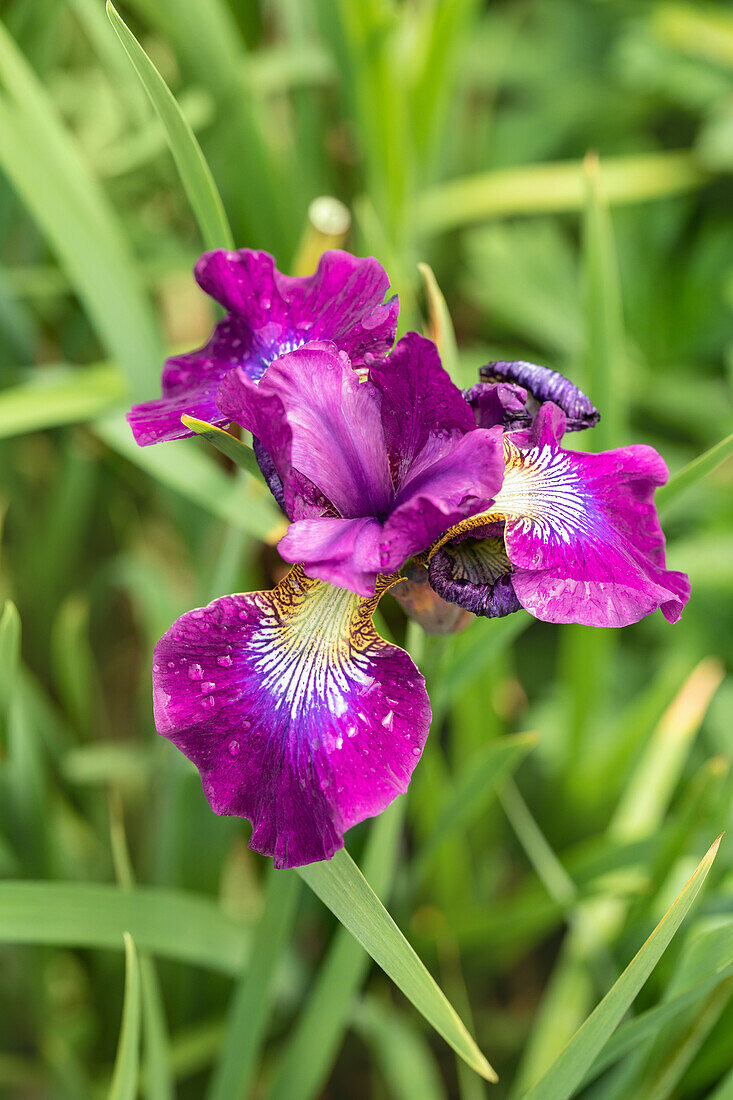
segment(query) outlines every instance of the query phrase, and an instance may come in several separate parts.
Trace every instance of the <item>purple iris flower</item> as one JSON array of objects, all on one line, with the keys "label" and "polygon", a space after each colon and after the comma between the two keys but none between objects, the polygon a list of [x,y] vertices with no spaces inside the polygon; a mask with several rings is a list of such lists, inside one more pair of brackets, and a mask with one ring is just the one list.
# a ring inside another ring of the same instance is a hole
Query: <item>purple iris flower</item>
[{"label": "purple iris flower", "polygon": [[665,569],[664,540],[653,503],[653,490],[667,479],[666,465],[651,447],[633,446],[595,455],[563,449],[563,432],[593,427],[600,415],[583,393],[555,372],[526,363],[493,363],[481,371],[482,381],[467,391],[458,391],[442,367],[435,344],[411,332],[387,354],[394,336],[396,304],[381,305],[388,281],[378,264],[330,252],[310,279],[288,279],[275,271],[270,256],[246,252],[208,254],[198,265],[197,277],[229,310],[206,349],[167,363],[163,400],[133,410],[131,421],[141,443],[187,434],[174,423],[183,411],[218,424],[232,420],[254,435],[260,468],[291,523],[278,548],[293,569],[274,590],[223,597],[178,619],[155,647],[153,671],[155,725],[199,768],[206,796],[215,812],[246,817],[253,823],[251,847],[286,868],[331,857],[352,825],[380,812],[407,787],[428,735],[431,712],[423,678],[406,652],[377,636],[372,619],[380,598],[407,576],[415,590],[406,607],[423,605],[427,592],[456,606],[434,620],[456,625],[466,610],[485,617],[507,614],[522,607],[548,621],[620,626],[660,609],[675,622],[690,593],[686,576]]},{"label": "purple iris flower", "polygon": [[355,365],[366,364],[387,354],[394,341],[399,307],[396,297],[383,303],[390,281],[380,264],[373,258],[360,259],[338,249],[324,253],[314,274],[307,277],[288,277],[277,270],[272,256],[265,252],[244,249],[237,251],[217,250],[203,254],[195,266],[195,276],[202,289],[228,311],[203,348],[167,359],[162,376],[162,398],[132,407],[128,417],[136,441],[143,446],[194,434],[181,423],[182,413],[222,426],[228,422],[215,401],[219,384],[231,370],[239,368],[257,382],[273,360],[311,340],[328,339],[347,352]]},{"label": "purple iris flower", "polygon": [[316,341],[277,359],[256,385],[241,368],[227,375],[216,399],[222,411],[258,437],[276,469],[292,523],[279,548],[284,559],[299,563],[274,591],[227,597],[181,617],[157,645],[154,668],[155,725],[199,767],[208,799],[216,813],[244,815],[253,822],[252,848],[275,857],[276,866],[290,866],[331,857],[351,825],[381,811],[407,784],[428,734],[430,710],[423,679],[407,654],[377,637],[370,619],[381,595],[398,580],[397,571],[414,555],[425,552],[447,530],[488,506],[502,485],[502,429],[478,427],[470,407],[448,377],[431,342],[413,333],[403,338],[383,364],[374,364],[364,378],[336,345]]},{"label": "purple iris flower", "polygon": [[[691,592],[687,575],[665,569],[665,542],[653,501],[654,489],[667,481],[668,471],[663,459],[648,445],[635,445],[597,454],[565,450],[560,444],[570,416],[576,429],[594,424],[599,416],[579,389],[544,368],[530,367],[538,390],[551,393],[567,407],[545,400],[528,427],[512,430],[523,419],[516,405],[522,394],[516,386],[507,397],[507,383],[481,383],[466,394],[479,423],[488,427],[498,422],[510,428],[504,438],[505,472],[502,487],[487,511],[458,526],[430,550],[428,577],[435,591],[444,599],[482,616],[506,615],[522,607],[543,621],[601,626],[627,626],[660,608],[670,623],[678,620]],[[530,364],[519,363],[514,373],[506,363],[501,377],[528,377]]]}]

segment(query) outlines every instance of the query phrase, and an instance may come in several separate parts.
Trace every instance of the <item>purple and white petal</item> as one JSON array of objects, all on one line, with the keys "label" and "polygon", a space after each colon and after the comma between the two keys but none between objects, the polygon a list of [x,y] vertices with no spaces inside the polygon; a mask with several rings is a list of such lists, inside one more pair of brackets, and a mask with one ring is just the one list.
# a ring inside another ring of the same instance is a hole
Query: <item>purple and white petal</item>
[{"label": "purple and white petal", "polygon": [[529,411],[533,412],[544,402],[552,401],[565,412],[567,420],[566,431],[575,431],[593,427],[600,420],[600,413],[582,391],[558,372],[542,366],[522,361],[494,361],[480,368],[479,374],[482,381],[490,383],[515,383],[526,390],[532,399]]},{"label": "purple and white petal", "polygon": [[432,557],[429,564],[428,576],[431,586],[443,599],[479,616],[490,617],[502,617],[519,610],[521,606],[514,590],[511,574],[511,565],[507,556],[503,536],[503,525],[498,523],[472,531],[445,544]]},{"label": "purple and white petal", "polygon": [[343,844],[343,833],[357,823],[380,812],[406,789],[427,737],[431,713],[423,678],[405,652],[383,640],[375,633],[371,618],[380,596],[364,600],[348,591],[308,579],[297,566],[274,591],[224,597],[177,620],[156,646],[153,677],[155,722],[159,733],[168,738],[200,769],[205,795],[216,813],[246,817],[254,824],[250,847],[274,858],[276,867],[290,867],[330,858]]},{"label": "purple and white petal", "polygon": [[684,574],[665,569],[664,538],[653,501],[654,489],[666,481],[668,474],[664,461],[650,446],[636,445],[598,454],[564,451],[559,444],[566,418],[550,402],[541,408],[531,431],[505,436],[506,469],[502,486],[491,508],[491,514],[505,518],[505,543],[512,570],[512,583],[520,604],[538,618],[553,622],[574,622],[598,626],[626,626],[660,608],[669,622],[677,621],[689,596],[689,581]]}]

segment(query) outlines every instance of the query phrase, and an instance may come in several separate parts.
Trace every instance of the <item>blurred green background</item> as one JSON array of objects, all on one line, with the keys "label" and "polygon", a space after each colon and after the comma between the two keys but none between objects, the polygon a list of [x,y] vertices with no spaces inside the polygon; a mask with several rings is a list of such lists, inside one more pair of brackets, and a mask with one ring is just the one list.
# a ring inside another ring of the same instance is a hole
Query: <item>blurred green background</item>
[{"label": "blurred green background", "polygon": [[[98,0],[3,0],[0,33],[0,513],[3,525],[0,594],[8,599],[0,634],[0,1095],[25,1100],[108,1096],[125,988],[122,930],[133,933],[143,963],[143,1095],[153,1100],[232,1097],[428,1100],[520,1097],[538,1079],[638,949],[716,836],[731,824],[732,685],[723,673],[733,654],[733,548],[730,462],[677,498],[664,515],[671,566],[690,572],[694,596],[675,628],[658,616],[618,633],[540,624],[523,615],[473,623],[463,635],[422,643],[436,721],[394,838],[359,826],[347,840],[401,927],[475,1033],[502,1080],[489,1086],[470,1073],[305,888],[273,983],[271,1011],[243,1094],[210,1073],[226,1044],[226,1013],[264,904],[266,862],[246,850],[247,824],[211,814],[194,770],[153,730],[150,693],[151,646],[179,613],[223,593],[270,586],[280,573],[272,537],[279,517],[265,490],[195,439],[137,450],[123,418],[131,398],[155,397],[164,354],[202,342],[215,317],[190,272],[204,245],[159,122]],[[307,211],[317,195],[337,196],[352,213],[345,248],[381,259],[402,299],[401,330],[424,327],[429,313],[416,263],[430,262],[449,307],[460,351],[451,369],[464,385],[489,358],[524,358],[555,367],[586,388],[605,415],[594,446],[652,442],[675,470],[730,432],[733,354],[733,8],[727,5],[588,0],[134,0],[119,7],[196,132],[222,197],[237,247],[266,247],[284,270],[300,269],[320,243]],[[584,1083],[574,1093],[592,1100],[733,1098],[733,843],[726,837],[700,900]],[[391,597],[381,611],[399,641],[406,623]]]}]

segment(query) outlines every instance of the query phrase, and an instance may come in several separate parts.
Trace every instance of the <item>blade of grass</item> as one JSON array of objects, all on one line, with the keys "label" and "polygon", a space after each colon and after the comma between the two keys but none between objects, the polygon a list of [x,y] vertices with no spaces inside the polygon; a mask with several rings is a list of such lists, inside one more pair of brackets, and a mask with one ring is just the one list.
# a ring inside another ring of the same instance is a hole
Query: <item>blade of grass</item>
[{"label": "blade of grass", "polygon": [[524,1100],[569,1100],[595,1059],[608,1041],[654,968],[691,907],[703,884],[717,853],[720,842],[719,837],[711,847],[678,897],[611,989],[575,1034],[559,1057],[537,1084],[524,1094]]},{"label": "blade of grass", "polygon": [[[142,952],[139,957],[143,1035],[145,1054],[145,1068],[142,1090],[149,1100],[173,1100],[174,1092],[167,1025],[160,986],[154,961],[148,953]],[[110,800],[110,839],[114,866],[117,879],[122,889],[132,889],[135,884],[125,831],[122,802],[117,791],[113,791]]]},{"label": "blade of grass", "polygon": [[34,379],[4,389],[0,394],[0,439],[25,433],[88,420],[105,412],[125,398],[127,388],[124,377],[118,368],[111,364],[103,363],[87,367],[72,368],[62,365],[36,368]]},{"label": "blade of grass", "polygon": [[655,501],[660,512],[664,512],[676,501],[679,496],[713,471],[733,453],[733,432],[671,476],[667,483],[656,490]]},{"label": "blade of grass", "polygon": [[[322,1088],[347,1025],[355,994],[363,982],[369,966],[369,957],[345,928],[340,928],[335,935],[309,995],[307,1005],[301,1014],[278,1064],[278,1070],[269,1100],[312,1100]],[[399,839],[404,815],[403,800],[399,799],[372,824],[365,848],[363,860],[364,871],[378,894],[385,894],[389,889],[396,870]]]},{"label": "blade of grass", "polygon": [[258,478],[263,477],[251,448],[222,429],[209,423],[185,414],[180,418],[185,426],[204,438],[213,446],[228,458],[246,471]]},{"label": "blade of grass", "polygon": [[428,322],[426,335],[436,344],[444,366],[455,382],[458,377],[458,350],[452,320],[444,298],[431,267],[426,262],[417,265],[423,279],[428,307]]},{"label": "blade of grass", "polygon": [[14,104],[0,97],[0,165],[66,271],[102,343],[124,371],[136,399],[153,396],[163,354],[151,308],[139,284],[135,264],[123,232],[97,180],[89,172],[69,134],[65,131],[51,100],[4,28],[0,25],[0,77]]},{"label": "blade of grass", "polygon": [[586,294],[586,346],[587,391],[602,413],[601,421],[590,435],[590,446],[600,451],[623,443],[625,420],[625,342],[618,266],[608,205],[601,179],[601,169],[597,155],[589,153],[584,162],[587,196],[584,214],[584,259]]},{"label": "blade of grass", "polygon": [[[498,169],[437,185],[417,197],[415,218],[418,231],[428,236],[488,219],[513,215],[582,210],[587,199],[582,161],[535,165],[524,168]],[[605,158],[601,171],[601,179],[608,200],[612,205],[644,201],[681,193],[704,185],[709,177],[699,168],[691,153],[677,151]]]},{"label": "blade of grass", "polygon": [[196,137],[167,85],[135,37],[118,14],[111,1],[107,0],[106,9],[108,17],[165,129],[170,149],[174,159],[185,191],[197,221],[206,249],[233,248],[233,239],[221,199],[212,175]]},{"label": "blade of grass", "polygon": [[346,851],[341,849],[330,861],[310,865],[299,870],[301,877],[365,949],[425,1018],[467,1064],[488,1080],[497,1080],[496,1075],[457,1014]]},{"label": "blade of grass", "polygon": [[293,926],[300,889],[300,881],[294,872],[271,869],[265,906],[252,940],[251,963],[235,989],[229,1008],[224,1039],[207,1094],[208,1100],[229,1100],[233,1097],[249,1095],[252,1075],[256,1067],[258,1054],[265,1037],[265,1029],[270,1008],[276,970]]},{"label": "blade of grass", "polygon": [[394,1100],[446,1100],[446,1093],[435,1063],[434,1055],[422,1034],[414,1028],[404,1015],[388,1004],[373,997],[366,997],[356,1007],[354,1015],[354,1027],[371,1049],[376,1062]]},{"label": "blade of grass", "polygon": [[141,1023],[141,998],[139,962],[134,942],[129,933],[124,932],[125,956],[125,989],[122,1016],[122,1020],[112,1081],[108,1095],[108,1100],[134,1100],[137,1095],[139,1071],[139,1054]]},{"label": "blade of grass", "polygon": [[249,949],[249,925],[226,916],[217,904],[198,895],[178,891],[140,887],[134,890],[124,890],[116,886],[79,883],[5,881],[0,886],[0,942],[106,948],[117,948],[124,931],[129,930],[140,948],[161,956],[235,975],[240,974]]}]

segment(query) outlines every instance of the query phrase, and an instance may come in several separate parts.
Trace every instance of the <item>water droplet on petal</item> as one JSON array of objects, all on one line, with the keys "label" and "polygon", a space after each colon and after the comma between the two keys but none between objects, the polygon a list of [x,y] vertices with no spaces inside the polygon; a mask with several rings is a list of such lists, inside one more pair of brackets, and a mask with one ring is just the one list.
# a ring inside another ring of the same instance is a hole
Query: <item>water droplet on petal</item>
[{"label": "water droplet on petal", "polygon": [[232,660],[231,655],[225,654],[217,657],[216,662],[220,667],[229,668],[232,664]]},{"label": "water droplet on petal", "polygon": [[201,705],[206,708],[209,709],[213,708],[214,704],[214,697],[211,695],[203,697],[200,701]]},{"label": "water droplet on petal", "polygon": [[203,672],[202,668],[200,664],[195,663],[190,666],[188,670],[188,674],[189,678],[193,681],[198,681],[202,680]]},{"label": "water droplet on petal", "polygon": [[413,755],[419,757],[421,754],[421,750],[417,747],[413,747],[412,752]]},{"label": "water droplet on petal", "polygon": [[209,694],[215,690],[216,686],[214,682],[209,681],[205,681],[201,683],[200,687],[202,694]]},{"label": "water droplet on petal", "polygon": [[228,751],[231,756],[236,756],[239,752],[240,747],[239,743],[236,739],[232,739],[228,745]]}]

